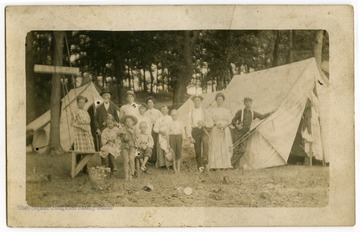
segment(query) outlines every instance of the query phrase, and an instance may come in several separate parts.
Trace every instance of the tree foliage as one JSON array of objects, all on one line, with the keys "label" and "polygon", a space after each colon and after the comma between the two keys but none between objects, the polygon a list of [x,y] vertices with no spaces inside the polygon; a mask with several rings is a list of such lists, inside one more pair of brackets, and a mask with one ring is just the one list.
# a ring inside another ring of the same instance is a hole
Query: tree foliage
[{"label": "tree foliage", "polygon": [[[115,104],[122,104],[122,97],[125,90],[131,89],[138,92],[146,92],[150,94],[165,94],[173,97],[173,102],[179,106],[186,98],[189,87],[198,91],[198,93],[224,89],[233,76],[301,60],[314,56],[316,30],[280,30],[276,31],[268,30],[198,30],[196,31],[70,31],[65,32],[62,60],[64,65],[79,67],[82,73],[84,81],[92,81],[100,88],[110,88],[113,92]],[[27,105],[28,109],[37,113],[28,115],[27,122],[31,121],[50,108],[51,75],[38,74],[27,72],[27,85],[31,83],[28,94],[39,100]],[[53,58],[54,37],[52,32],[42,31],[33,31],[28,37],[27,58],[28,70],[32,64],[53,64]],[[324,31],[322,51],[322,60],[329,60],[329,35]],[[76,84],[73,77],[67,76],[62,78],[67,90],[73,88]],[[65,95],[66,91],[62,91],[61,95]]]}]

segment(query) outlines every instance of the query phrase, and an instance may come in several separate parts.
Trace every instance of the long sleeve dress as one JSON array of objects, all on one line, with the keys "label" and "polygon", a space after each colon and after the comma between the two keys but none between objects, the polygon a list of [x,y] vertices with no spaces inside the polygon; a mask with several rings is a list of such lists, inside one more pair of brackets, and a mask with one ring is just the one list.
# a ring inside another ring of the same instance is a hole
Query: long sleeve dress
[{"label": "long sleeve dress", "polygon": [[[157,145],[157,156],[156,167],[162,167],[164,166],[169,167],[173,164],[172,163],[167,161],[165,157],[165,153],[169,152],[169,142],[168,138],[169,126],[171,125],[172,119],[169,115],[164,116],[163,114],[161,117],[157,119],[153,128],[154,132],[159,133],[159,135]],[[159,132],[165,132],[166,135],[163,135]]]},{"label": "long sleeve dress", "polygon": [[89,152],[93,152],[95,151],[94,142],[91,132],[90,123],[90,119],[89,113],[82,109],[78,109],[74,112],[73,117],[73,123],[77,125],[75,126],[74,127],[75,136],[74,145],[74,150],[79,151]]},{"label": "long sleeve dress", "polygon": [[231,115],[230,110],[223,107],[218,107],[209,110],[215,125],[213,127],[210,135],[209,154],[209,168],[214,169],[219,169],[230,168],[232,167],[231,163],[232,151],[232,141],[231,134],[230,130],[228,126],[231,122]]}]

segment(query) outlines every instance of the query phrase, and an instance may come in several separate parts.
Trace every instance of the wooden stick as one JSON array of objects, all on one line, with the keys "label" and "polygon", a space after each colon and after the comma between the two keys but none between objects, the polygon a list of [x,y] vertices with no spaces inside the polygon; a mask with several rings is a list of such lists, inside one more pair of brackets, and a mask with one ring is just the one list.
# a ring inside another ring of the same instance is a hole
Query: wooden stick
[{"label": "wooden stick", "polygon": [[34,72],[39,73],[43,73],[54,74],[54,73],[58,74],[62,74],[75,75],[79,73],[79,68],[77,67],[69,67],[59,66],[41,65],[34,65]]}]

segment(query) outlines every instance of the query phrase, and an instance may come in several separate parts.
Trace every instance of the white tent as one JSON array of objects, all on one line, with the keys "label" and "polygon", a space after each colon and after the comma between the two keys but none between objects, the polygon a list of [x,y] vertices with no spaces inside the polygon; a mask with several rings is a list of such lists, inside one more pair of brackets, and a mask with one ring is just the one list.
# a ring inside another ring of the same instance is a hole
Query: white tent
[{"label": "white tent", "polygon": [[[86,110],[95,105],[102,103],[102,98],[96,88],[94,84],[91,82],[85,85],[78,88],[72,89],[61,100],[61,106],[60,129],[60,136],[61,144],[62,148],[66,150],[70,149],[74,139],[74,131],[72,125],[71,127],[72,114],[77,107],[76,97],[80,95],[87,97],[88,101],[85,106]],[[47,146],[49,142],[50,122],[51,119],[50,110],[48,111],[26,126],[26,131],[34,131],[32,145],[35,150],[37,147],[40,153],[45,151]]]},{"label": "white tent", "polygon": [[[244,97],[250,97],[254,99],[253,104],[253,110],[262,113],[266,113],[276,109],[276,112],[263,121],[257,120],[252,121],[251,129],[256,128],[255,132],[249,137],[245,154],[241,160],[241,165],[247,164],[249,168],[256,169],[269,167],[286,164],[304,111],[307,100],[308,98],[313,104],[314,109],[319,115],[318,124],[313,145],[317,153],[315,157],[322,160],[328,161],[326,155],[327,154],[329,125],[328,116],[328,94],[327,81],[323,79],[316,65],[315,59],[311,58],[306,60],[246,74],[235,76],[228,85],[226,89],[222,91],[226,98],[224,106],[231,110],[233,116],[238,110],[243,108],[243,101]],[[187,121],[187,113],[193,105],[190,99],[179,109],[179,119],[185,122]],[[214,107],[216,103],[214,98],[216,93],[211,93],[204,95],[203,107],[208,108]],[[316,87],[317,97],[313,92],[315,86]]]}]

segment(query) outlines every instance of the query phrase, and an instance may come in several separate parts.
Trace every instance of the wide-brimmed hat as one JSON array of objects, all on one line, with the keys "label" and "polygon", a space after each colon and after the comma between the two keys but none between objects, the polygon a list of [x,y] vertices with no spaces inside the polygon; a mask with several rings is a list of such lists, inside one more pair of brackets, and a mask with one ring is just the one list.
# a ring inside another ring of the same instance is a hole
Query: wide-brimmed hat
[{"label": "wide-brimmed hat", "polygon": [[250,101],[251,101],[252,103],[253,99],[249,97],[245,97],[243,101],[245,102]]},{"label": "wide-brimmed hat", "polygon": [[191,98],[191,100],[195,100],[194,99],[198,98],[202,101],[204,99],[203,96],[199,95],[193,95]]},{"label": "wide-brimmed hat", "polygon": [[112,91],[111,93],[110,89],[106,89],[108,88],[104,89],[103,90],[100,95],[102,96],[103,94],[108,93],[111,95],[112,95]]},{"label": "wide-brimmed hat", "polygon": [[125,99],[128,95],[133,95],[131,96],[136,97],[135,93],[134,92],[130,90],[131,91],[127,91],[125,95]]},{"label": "wide-brimmed hat", "polygon": [[135,116],[131,115],[126,115],[122,117],[120,121],[122,124],[125,124],[125,122],[127,118],[131,118],[133,121],[135,126],[136,123],[137,125],[138,120]]}]

